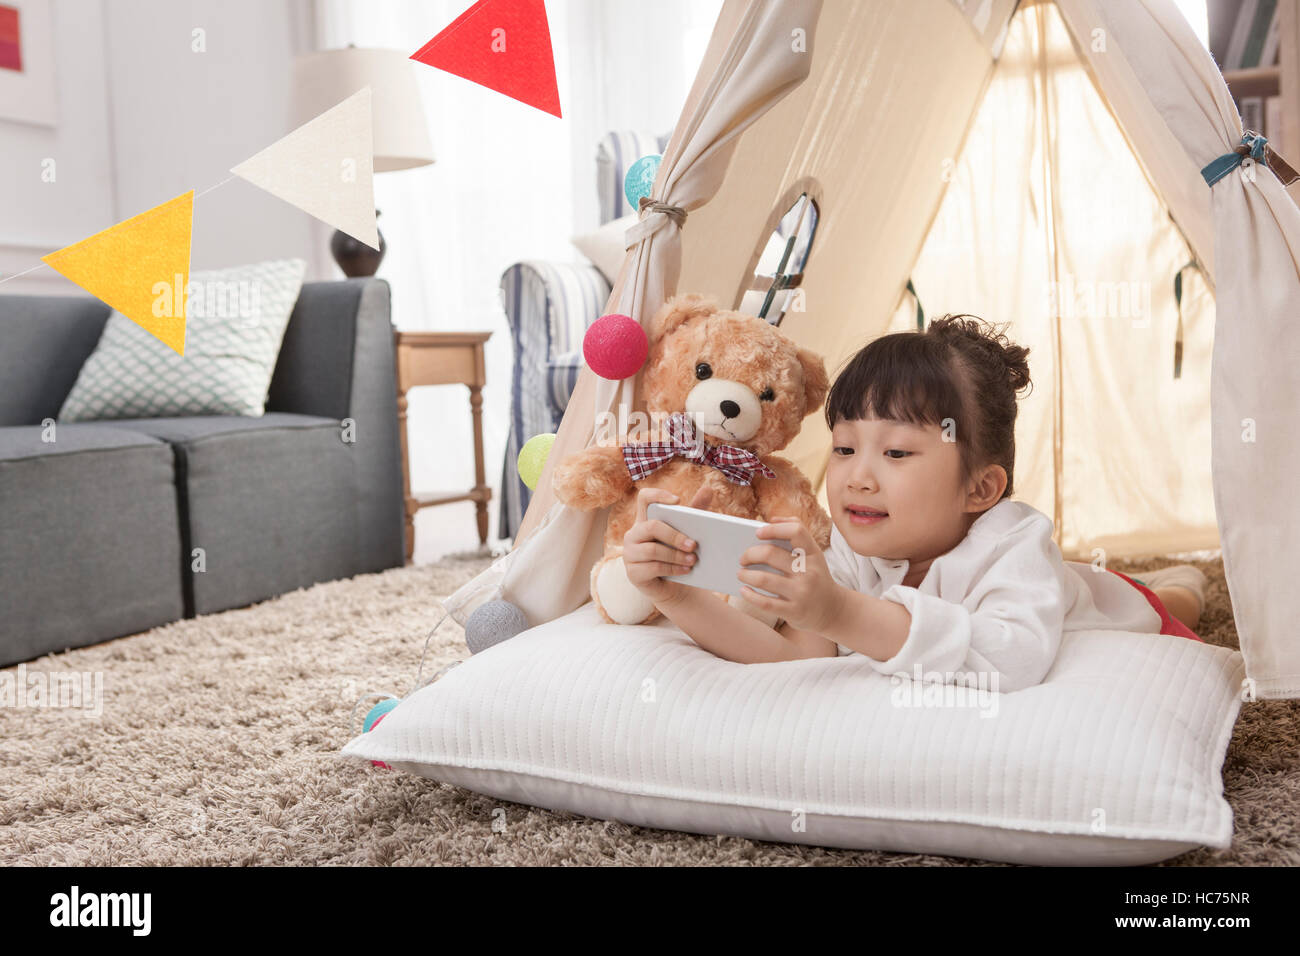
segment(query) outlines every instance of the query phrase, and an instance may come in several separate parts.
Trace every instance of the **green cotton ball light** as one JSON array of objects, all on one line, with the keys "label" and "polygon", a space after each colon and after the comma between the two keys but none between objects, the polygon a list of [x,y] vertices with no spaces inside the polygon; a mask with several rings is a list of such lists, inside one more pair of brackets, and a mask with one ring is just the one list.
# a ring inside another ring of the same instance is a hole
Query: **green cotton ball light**
[{"label": "green cotton ball light", "polygon": [[530,490],[535,490],[548,455],[557,436],[553,433],[543,433],[534,436],[527,441],[521,449],[517,459],[517,471],[521,479]]},{"label": "green cotton ball light", "polygon": [[642,326],[629,316],[615,313],[601,316],[586,331],[583,342],[583,355],[587,365],[597,375],[608,380],[623,380],[636,374],[646,361],[649,348],[647,336]]}]

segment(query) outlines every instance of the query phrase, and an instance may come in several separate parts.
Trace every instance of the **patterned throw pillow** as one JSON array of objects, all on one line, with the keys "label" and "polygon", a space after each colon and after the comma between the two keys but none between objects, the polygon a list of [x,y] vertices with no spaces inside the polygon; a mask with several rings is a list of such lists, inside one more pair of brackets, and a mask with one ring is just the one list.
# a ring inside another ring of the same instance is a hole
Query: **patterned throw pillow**
[{"label": "patterned throw pillow", "polygon": [[287,259],[231,268],[191,273],[187,294],[185,354],[181,356],[126,317],[114,310],[93,353],[88,357],[57,418],[64,422],[114,419],[211,415],[262,416],[284,332],[301,288],[306,266],[304,259]]}]

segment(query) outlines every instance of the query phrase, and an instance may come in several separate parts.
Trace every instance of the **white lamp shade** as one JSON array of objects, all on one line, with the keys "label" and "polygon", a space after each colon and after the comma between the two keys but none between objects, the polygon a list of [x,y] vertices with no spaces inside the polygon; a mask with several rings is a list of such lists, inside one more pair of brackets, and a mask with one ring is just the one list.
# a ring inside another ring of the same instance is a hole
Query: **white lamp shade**
[{"label": "white lamp shade", "polygon": [[394,50],[349,47],[301,55],[294,58],[292,107],[295,127],[304,124],[367,86],[372,88],[374,169],[376,173],[410,168],[435,162],[421,98],[410,60],[405,53]]}]

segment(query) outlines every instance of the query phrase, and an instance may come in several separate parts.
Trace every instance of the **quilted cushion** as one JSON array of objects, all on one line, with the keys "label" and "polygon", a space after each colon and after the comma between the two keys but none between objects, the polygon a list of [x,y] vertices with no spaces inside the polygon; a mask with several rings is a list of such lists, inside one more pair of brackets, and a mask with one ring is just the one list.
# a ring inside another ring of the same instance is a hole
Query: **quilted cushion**
[{"label": "quilted cushion", "polygon": [[1033,864],[1138,864],[1159,861],[1202,845],[1229,846],[1233,814],[1222,793],[1220,770],[1238,710],[1244,667],[1238,652],[1170,636],[1096,631],[1070,632],[1044,683],[1012,693],[956,696],[957,687],[879,674],[859,656],[741,665],[705,652],[670,623],[630,626],[606,625],[589,602],[573,612],[479,653],[402,701],[375,730],[346,744],[344,757],[382,760],[397,768],[506,800],[646,826],[818,845],[946,854]]},{"label": "quilted cushion", "polygon": [[611,286],[616,283],[626,254],[625,239],[626,232],[638,222],[640,217],[635,213],[629,213],[602,226],[593,232],[573,237],[572,242],[581,253],[596,266]]},{"label": "quilted cushion", "polygon": [[304,259],[288,259],[232,268],[191,273],[187,290],[186,335],[184,355],[179,354],[119,312],[112,312],[94,352],[89,355],[60,411],[59,422],[211,415],[261,416],[286,327],[300,291],[305,270]]}]

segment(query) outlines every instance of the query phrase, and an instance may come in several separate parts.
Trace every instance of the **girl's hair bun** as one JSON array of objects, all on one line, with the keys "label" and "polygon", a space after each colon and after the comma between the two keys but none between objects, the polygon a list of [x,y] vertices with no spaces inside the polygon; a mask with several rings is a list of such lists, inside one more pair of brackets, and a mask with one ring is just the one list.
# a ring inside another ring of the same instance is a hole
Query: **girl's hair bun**
[{"label": "girl's hair bun", "polygon": [[1005,326],[999,328],[976,316],[963,314],[945,316],[930,321],[928,332],[942,340],[961,340],[968,347],[962,351],[969,355],[973,353],[990,362],[999,362],[1006,372],[1006,379],[1012,390],[1017,392],[1031,385],[1030,373],[1027,358],[1030,349],[1011,342],[1005,334]]}]

